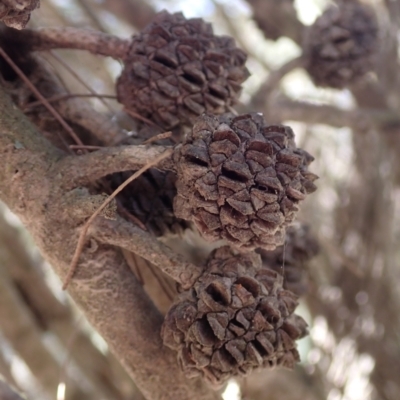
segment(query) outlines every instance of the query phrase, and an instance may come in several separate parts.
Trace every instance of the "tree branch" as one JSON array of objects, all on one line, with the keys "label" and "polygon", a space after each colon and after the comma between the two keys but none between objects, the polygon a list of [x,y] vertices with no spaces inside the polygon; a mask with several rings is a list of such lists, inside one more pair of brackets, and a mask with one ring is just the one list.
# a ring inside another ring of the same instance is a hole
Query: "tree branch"
[{"label": "tree branch", "polygon": [[12,35],[9,33],[9,38],[15,46],[21,46],[27,50],[34,51],[44,51],[54,49],[70,49],[85,50],[96,55],[108,56],[117,59],[124,59],[127,53],[130,44],[130,40],[122,39],[115,36],[92,30],[87,30],[83,29],[66,27],[67,28],[42,28],[34,30],[28,29],[20,31],[13,31]]},{"label": "tree branch", "polygon": [[[26,243],[21,239],[20,229],[8,223],[4,217],[0,206],[0,251],[3,265],[24,301],[42,332],[51,332],[57,336],[63,346],[69,353],[69,360],[78,366],[95,389],[95,397],[103,397],[114,400],[123,398],[120,389],[122,382],[132,392],[136,391],[133,384],[127,382],[127,375],[119,370],[118,375],[111,370],[109,361],[93,344],[84,331],[77,326],[75,317],[72,308],[58,300],[45,281],[44,276],[41,270],[42,258],[28,251]],[[71,337],[75,337],[71,346]],[[1,372],[1,356],[0,359],[0,374]]]},{"label": "tree branch", "polygon": [[266,107],[266,114],[268,119],[272,122],[280,122],[286,120],[292,120],[299,121],[311,124],[324,124],[336,127],[349,127],[356,128],[362,131],[369,127],[374,126],[381,130],[392,129],[400,126],[400,119],[398,114],[394,111],[386,109],[366,109],[344,110],[331,105],[315,104],[309,102],[292,100],[282,95],[278,95],[271,99],[269,103]]},{"label": "tree branch", "polygon": [[[63,187],[68,190],[80,186],[84,186],[107,175],[114,173],[123,171],[136,170],[144,166],[151,160],[156,158],[171,147],[159,146],[120,146],[118,147],[109,147],[90,153],[78,156],[66,156],[58,165]],[[169,157],[159,163],[156,167],[157,169],[171,170],[175,169],[172,159]]]},{"label": "tree branch", "polygon": [[[197,380],[187,380],[179,368],[176,359],[176,354],[163,346],[159,334],[163,319],[130,270],[119,250],[105,245],[85,247],[74,279],[69,287],[69,292],[78,305],[83,310],[89,321],[100,333],[146,397],[153,400],[169,399],[180,400],[212,400],[220,397]],[[0,169],[0,196],[13,212],[17,214],[30,232],[43,255],[51,264],[63,281],[66,275],[77,243],[78,224],[75,218],[60,220],[60,203],[66,191],[59,186],[60,181],[58,164],[64,155],[41,136],[35,128],[12,103],[0,87],[0,157],[4,166]]]},{"label": "tree branch", "polygon": [[91,235],[103,243],[118,246],[130,251],[142,257],[156,266],[176,281],[182,285],[185,289],[190,288],[203,271],[203,267],[192,264],[186,261],[161,242],[155,240],[150,234],[131,224],[119,217],[115,220],[111,220],[103,218],[97,219],[89,231]]}]

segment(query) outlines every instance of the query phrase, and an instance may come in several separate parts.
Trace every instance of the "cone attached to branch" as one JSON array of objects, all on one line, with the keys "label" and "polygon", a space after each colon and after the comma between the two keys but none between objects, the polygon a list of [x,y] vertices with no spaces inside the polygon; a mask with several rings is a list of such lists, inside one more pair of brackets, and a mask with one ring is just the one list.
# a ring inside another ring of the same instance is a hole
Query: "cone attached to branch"
[{"label": "cone attached to branch", "polygon": [[235,117],[223,116],[218,117],[206,115],[199,117],[184,143],[175,150],[174,157],[177,166],[178,176],[177,186],[178,194],[174,201],[174,210],[177,217],[193,221],[203,236],[210,241],[224,239],[237,248],[247,251],[260,247],[271,250],[284,243],[285,229],[294,219],[298,210],[298,204],[317,188],[312,182],[318,177],[308,171],[308,165],[313,161],[313,157],[305,151],[295,146],[294,135],[290,127],[278,125],[268,126],[261,115],[253,113]]},{"label": "cone attached to branch", "polygon": [[246,54],[236,47],[233,39],[225,36],[215,36],[210,24],[206,23],[201,19],[186,19],[182,13],[170,14],[164,10],[137,36],[133,38],[125,63],[125,67],[117,83],[117,93],[119,101],[126,107],[149,119],[166,130],[182,125],[192,125],[195,118],[205,112],[220,114],[228,111],[230,106],[236,102],[241,90],[241,83],[249,76],[245,66]]},{"label": "cone attached to branch", "polygon": [[372,8],[356,1],[341,1],[338,6],[331,6],[320,16],[309,30],[304,45],[304,52],[306,59],[306,68],[316,85],[337,88],[342,88],[351,84],[374,68],[378,49],[378,27],[377,20]]},{"label": "cone attached to branch", "polygon": [[[157,236],[162,236],[169,233],[180,233],[189,226],[186,221],[176,218],[173,212],[173,200],[176,194],[176,174],[170,171],[160,171],[156,169],[149,169],[138,178],[129,184],[117,197],[117,199],[124,209],[139,219],[147,228],[151,232]],[[110,178],[111,189],[114,190],[133,174],[128,171],[112,175]]]},{"label": "cone attached to branch", "polygon": [[284,279],[283,283],[283,287],[300,296],[307,292],[308,286],[307,264],[319,251],[319,244],[315,237],[311,234],[309,225],[303,224],[298,224],[288,228],[286,232],[286,237],[284,246],[280,246],[272,251],[267,251],[263,249],[259,249],[258,251],[262,258],[263,266],[271,269],[282,275]]},{"label": "cone attached to branch", "polygon": [[202,376],[214,385],[219,385],[233,376],[244,375],[257,368],[280,366],[292,368],[299,359],[295,341],[307,335],[307,325],[302,318],[293,313],[297,305],[297,298],[293,293],[282,288],[282,276],[269,269],[262,269],[260,256],[252,252],[242,255],[235,255],[229,247],[223,247],[213,252],[208,261],[206,269],[191,289],[180,294],[165,318],[162,330],[162,335],[165,345],[178,351],[178,359],[183,370],[189,377]]},{"label": "cone attached to branch", "polygon": [[0,21],[2,21],[8,26],[12,28],[19,29],[23,29],[29,21],[31,12],[35,9],[40,7],[40,0],[0,0]]}]

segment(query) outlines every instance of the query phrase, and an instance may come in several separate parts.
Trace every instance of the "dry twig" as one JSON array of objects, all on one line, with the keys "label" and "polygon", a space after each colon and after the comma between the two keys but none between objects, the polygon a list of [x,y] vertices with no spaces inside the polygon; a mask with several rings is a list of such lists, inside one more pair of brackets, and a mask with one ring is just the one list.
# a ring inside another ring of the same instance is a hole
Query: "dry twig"
[{"label": "dry twig", "polygon": [[47,100],[36,88],[29,79],[23,72],[0,46],[0,54],[7,62],[13,69],[16,73],[25,83],[33,93],[42,103],[54,117],[64,128],[70,135],[76,143],[76,144],[83,145],[82,141],[80,139],[74,131],[65,121],[61,116]]}]

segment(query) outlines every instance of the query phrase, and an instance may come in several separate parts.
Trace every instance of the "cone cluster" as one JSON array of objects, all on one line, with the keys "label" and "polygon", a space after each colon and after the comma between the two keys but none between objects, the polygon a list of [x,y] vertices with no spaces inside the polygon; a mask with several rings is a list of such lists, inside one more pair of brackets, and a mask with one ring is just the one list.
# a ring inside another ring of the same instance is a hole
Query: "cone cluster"
[{"label": "cone cluster", "polygon": [[124,61],[125,67],[117,83],[117,93],[119,101],[128,109],[132,110],[147,118],[166,130],[182,125],[191,125],[198,116],[205,112],[216,114],[227,112],[236,101],[241,91],[241,84],[248,76],[248,71],[245,66],[246,56],[244,52],[236,47],[233,39],[226,36],[215,36],[211,25],[200,19],[186,19],[182,13],[169,14],[165,11],[158,14],[155,20],[138,35],[134,36],[127,56]]},{"label": "cone cluster", "polygon": [[[124,60],[125,67],[117,83],[118,100],[127,108],[182,138],[173,155],[177,174],[151,169],[130,184],[118,198],[124,209],[137,217],[157,236],[180,230],[185,221],[192,221],[207,241],[225,240],[229,245],[212,252],[201,275],[190,289],[181,292],[166,315],[161,333],[165,345],[177,351],[178,362],[188,377],[200,376],[217,386],[234,376],[245,375],[257,368],[281,366],[292,368],[299,359],[295,341],[308,333],[305,321],[294,313],[298,296],[283,287],[283,277],[275,269],[279,256],[270,254],[271,261],[262,266],[261,256],[254,251],[257,247],[271,252],[284,243],[286,228],[294,221],[300,202],[315,190],[316,175],[307,170],[313,156],[296,146],[291,128],[281,125],[268,125],[260,114],[253,113],[236,116],[228,113],[240,94],[242,82],[248,77],[245,54],[236,48],[232,38],[214,36],[211,26],[200,19],[186,19],[181,13],[173,14],[163,12],[139,34],[133,38],[127,55]],[[113,189],[129,176],[130,172],[112,176]],[[293,244],[293,258],[297,257],[297,247]]]}]

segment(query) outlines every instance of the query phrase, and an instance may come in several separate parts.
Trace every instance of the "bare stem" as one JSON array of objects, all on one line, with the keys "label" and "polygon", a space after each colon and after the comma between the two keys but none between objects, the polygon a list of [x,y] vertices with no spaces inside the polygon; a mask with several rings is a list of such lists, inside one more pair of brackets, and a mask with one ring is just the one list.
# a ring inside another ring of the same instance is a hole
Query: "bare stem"
[{"label": "bare stem", "polygon": [[35,51],[44,51],[54,49],[72,49],[85,50],[97,55],[108,56],[117,59],[124,59],[129,47],[130,41],[128,40],[119,38],[115,36],[96,31],[77,28],[71,28],[42,28],[35,30],[14,31],[10,38],[16,45],[25,46],[28,50]]}]

